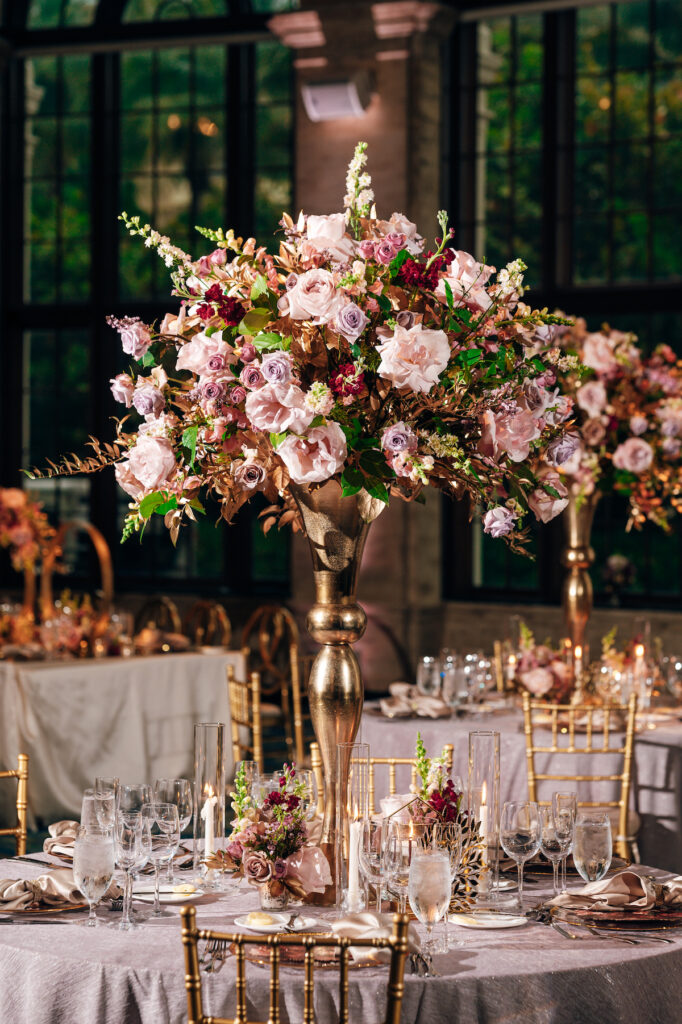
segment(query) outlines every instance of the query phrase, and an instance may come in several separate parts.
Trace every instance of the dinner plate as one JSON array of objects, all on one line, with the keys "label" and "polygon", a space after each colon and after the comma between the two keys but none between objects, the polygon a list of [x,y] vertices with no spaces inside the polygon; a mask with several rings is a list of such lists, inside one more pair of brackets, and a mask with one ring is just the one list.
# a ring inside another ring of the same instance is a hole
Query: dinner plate
[{"label": "dinner plate", "polygon": [[475,929],[498,929],[519,927],[528,923],[527,917],[523,916],[506,915],[498,912],[481,912],[474,914],[450,914],[449,920],[464,927]]},{"label": "dinner plate", "polygon": [[[185,892],[181,893],[172,891],[172,888],[167,886],[161,886],[160,891],[160,903],[167,904],[184,904],[205,894],[203,889],[198,888],[189,893]],[[154,902],[154,886],[146,886],[135,886],[133,889],[133,895],[135,899],[146,902]]]},{"label": "dinner plate", "polygon": [[[237,917],[234,922],[237,927],[260,934],[274,934],[282,932],[290,919],[291,915],[286,913],[282,914],[274,913],[269,915],[274,919],[274,924],[257,926],[248,923],[248,915]],[[316,918],[308,917],[300,917],[295,919],[293,927],[296,932],[305,932],[313,929],[329,931],[328,925]]]},{"label": "dinner plate", "polygon": [[10,910],[3,908],[0,909],[0,913],[4,915],[21,916],[35,916],[52,915],[75,911],[88,910],[90,905],[86,902],[74,904],[70,903],[56,906],[40,906],[19,910]]}]

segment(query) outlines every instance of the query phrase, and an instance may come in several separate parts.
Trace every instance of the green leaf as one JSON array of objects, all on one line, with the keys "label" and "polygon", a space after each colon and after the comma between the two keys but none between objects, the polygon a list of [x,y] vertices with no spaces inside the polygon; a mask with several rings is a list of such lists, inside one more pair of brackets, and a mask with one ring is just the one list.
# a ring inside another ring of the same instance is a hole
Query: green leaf
[{"label": "green leaf", "polygon": [[258,333],[252,340],[254,347],[260,352],[289,349],[291,341],[290,338],[285,339],[279,334],[275,332]]},{"label": "green leaf", "polygon": [[266,277],[261,274],[256,279],[251,288],[250,295],[250,300],[254,303],[262,296],[267,295],[268,291],[269,291]]},{"label": "green leaf", "polygon": [[190,456],[190,466],[193,470],[196,453],[198,430],[198,425],[194,424],[183,431],[182,438],[182,444],[189,449]]},{"label": "green leaf", "polygon": [[372,498],[378,499],[387,504],[389,503],[389,493],[385,485],[381,480],[373,478],[368,478],[365,482],[365,488]]},{"label": "green leaf", "polygon": [[347,497],[353,496],[358,493],[362,489],[362,485],[358,485],[344,484],[342,481],[342,496]]},{"label": "green leaf", "polygon": [[219,329],[214,325],[209,325],[204,331],[205,337],[211,337]]},{"label": "green leaf", "polygon": [[382,479],[393,479],[394,473],[388,465],[383,454],[375,448],[367,451],[363,451],[360,457],[360,467],[370,476]]},{"label": "green leaf", "polygon": [[452,310],[454,303],[453,295],[451,287],[447,279],[443,279],[447,303],[449,309]]},{"label": "green leaf", "polygon": [[269,438],[273,448],[277,449],[277,448],[287,436],[286,431],[281,433],[270,433]]},{"label": "green leaf", "polygon": [[362,431],[362,427],[359,418],[355,417],[347,424],[340,424],[346,436],[347,443],[350,448],[354,448],[360,437]]},{"label": "green leaf", "polygon": [[386,313],[390,313],[393,307],[389,298],[382,293],[376,296],[377,301],[379,306],[382,311]]},{"label": "green leaf", "polygon": [[246,313],[238,327],[239,333],[251,336],[256,334],[262,330],[273,317],[269,309],[255,308]]},{"label": "green leaf", "polygon": [[169,511],[173,509],[177,508],[177,500],[175,496],[173,496],[168,500],[166,501],[153,510],[157,515],[165,515]]},{"label": "green leaf", "polygon": [[139,502],[139,510],[140,516],[146,520],[164,503],[169,499],[167,493],[157,491],[147,495]]},{"label": "green leaf", "polygon": [[356,466],[347,466],[344,470],[341,477],[341,482],[343,486],[357,487],[358,491],[363,486],[364,482],[364,476]]},{"label": "green leaf", "polygon": [[409,257],[409,252],[405,249],[401,249],[389,265],[389,273],[392,281],[398,274],[403,265]]},{"label": "green leaf", "polygon": [[153,354],[148,350],[142,357],[138,362],[144,367],[156,366],[156,360]]},{"label": "green leaf", "polygon": [[313,419],[310,424],[308,430],[325,424],[325,417],[321,415],[316,415]]},{"label": "green leaf", "polygon": [[542,485],[545,492],[551,496],[555,498],[560,499],[561,495],[555,488],[550,485],[546,483]]},{"label": "green leaf", "polygon": [[483,354],[482,350],[478,349],[466,349],[457,354],[457,361],[459,361],[462,366],[468,367],[472,367],[482,360]]}]

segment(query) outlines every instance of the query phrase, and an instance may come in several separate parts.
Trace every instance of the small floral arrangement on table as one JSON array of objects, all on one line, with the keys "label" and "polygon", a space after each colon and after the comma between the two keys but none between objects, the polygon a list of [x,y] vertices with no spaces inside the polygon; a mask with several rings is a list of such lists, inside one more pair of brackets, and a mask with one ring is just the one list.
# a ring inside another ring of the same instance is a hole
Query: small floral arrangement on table
[{"label": "small floral arrangement on table", "polygon": [[515,682],[521,691],[525,690],[531,693],[534,698],[560,703],[566,701],[570,695],[574,684],[573,674],[570,667],[564,659],[562,653],[552,649],[549,644],[536,644],[534,635],[525,623],[520,622],[520,649],[516,665]]},{"label": "small floral arrangement on table", "polygon": [[39,504],[31,500],[24,491],[18,488],[0,488],[0,547],[9,549],[12,566],[18,572],[35,569],[36,564],[47,551],[55,534]]},{"label": "small floral arrangement on table", "polygon": [[308,835],[304,814],[304,786],[293,765],[284,765],[279,782],[279,790],[269,793],[259,806],[249,794],[243,764],[237,772],[232,806],[235,816],[225,851],[218,851],[207,863],[207,867],[230,871],[247,879],[251,884],[268,887],[270,898],[285,902],[289,895],[302,899],[313,893],[322,893],[331,880],[328,861],[318,846],[307,846]]},{"label": "small floral arrangement on table", "polygon": [[577,430],[564,438],[560,459],[541,473],[559,475],[558,490],[569,488],[583,500],[597,492],[617,492],[629,497],[629,526],[640,527],[648,520],[668,530],[670,514],[682,511],[682,362],[667,344],[659,344],[649,356],[637,344],[637,336],[604,326],[600,332],[588,333],[584,320],[578,318],[572,326],[555,325],[540,331],[561,347],[543,352],[543,358],[554,365],[561,392],[574,404]]},{"label": "small floral arrangement on table", "polygon": [[174,542],[182,524],[203,512],[205,497],[214,498],[226,523],[259,491],[273,504],[263,512],[263,527],[302,523],[290,485],[309,487],[336,479],[346,496],[357,495],[365,517],[374,519],[392,496],[415,500],[428,485],[454,497],[470,496],[472,508],[482,507],[485,531],[519,549],[528,538],[523,518],[529,509],[546,520],[563,508],[554,482],[534,474],[535,459],[554,459],[562,444],[571,407],[554,386],[554,369],[526,348],[535,331],[568,321],[522,303],[525,264],[517,259],[499,271],[454,248],[446,212],[437,213],[440,236],[430,251],[415,225],[399,212],[381,220],[374,207],[365,143],[359,143],[348,170],[344,211],[325,216],[282,216],[283,237],[275,253],[230,231],[198,229],[215,248],[196,260],[134,216],[120,215],[127,229],[157,251],[169,269],[180,308],[154,327],[135,317],[109,318],[133,364],[111,381],[113,396],[140,418],[137,426],[121,421],[113,445],[92,440],[93,457],[70,456],[34,476],[93,472],[114,464],[117,480],[131,498],[123,539],[141,531],[153,514],[162,515]]}]

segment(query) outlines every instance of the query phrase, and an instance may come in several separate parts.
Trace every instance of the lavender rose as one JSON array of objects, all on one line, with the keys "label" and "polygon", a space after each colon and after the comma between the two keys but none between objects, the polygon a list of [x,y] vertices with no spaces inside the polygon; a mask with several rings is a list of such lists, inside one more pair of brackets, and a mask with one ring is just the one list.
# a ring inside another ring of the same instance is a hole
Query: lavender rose
[{"label": "lavender rose", "polygon": [[249,342],[242,344],[241,349],[240,356],[243,363],[251,363],[257,356],[257,350],[253,344]]},{"label": "lavender rose", "polygon": [[338,313],[334,323],[335,329],[350,342],[353,342],[361,335],[369,321],[363,310],[352,301],[343,307]]},{"label": "lavender rose", "polygon": [[665,457],[670,458],[676,458],[680,455],[681,444],[680,440],[674,437],[666,437],[662,443],[662,450]]},{"label": "lavender rose", "polygon": [[483,518],[483,524],[484,532],[489,534],[494,538],[502,537],[510,533],[514,528],[514,524],[516,517],[512,511],[502,506],[498,506],[486,512]]},{"label": "lavender rose", "polygon": [[375,248],[375,244],[369,240],[363,240],[358,247],[358,253],[364,260],[368,260],[374,258]]},{"label": "lavender rose", "polygon": [[601,381],[594,380],[589,381],[580,388],[577,393],[576,398],[578,406],[586,412],[591,419],[601,414],[607,403],[607,395],[605,387]]},{"label": "lavender rose", "polygon": [[264,853],[259,851],[248,851],[244,853],[242,864],[245,878],[250,882],[257,884],[269,881],[272,876],[272,864],[267,859]]},{"label": "lavender rose", "polygon": [[204,383],[201,389],[201,394],[203,399],[209,401],[221,401],[225,396],[225,385],[223,382],[213,381],[209,381]]},{"label": "lavender rose", "polygon": [[156,387],[149,385],[143,385],[135,390],[132,403],[138,413],[143,416],[158,416],[163,410],[165,406],[165,400],[161,391]]},{"label": "lavender rose", "polygon": [[261,371],[262,375],[269,383],[276,384],[286,384],[291,380],[293,361],[292,357],[289,353],[281,352],[266,353],[262,358]]},{"label": "lavender rose", "polygon": [[226,363],[224,356],[220,354],[214,354],[208,358],[206,365],[207,369],[211,372],[219,372],[225,369]]},{"label": "lavender rose", "polygon": [[385,238],[375,247],[375,259],[384,266],[390,264],[397,254],[397,248],[391,241]]},{"label": "lavender rose", "polygon": [[577,435],[569,433],[552,441],[547,448],[547,461],[550,465],[558,467],[569,461],[569,460],[580,447],[580,439]]},{"label": "lavender rose", "polygon": [[120,330],[121,343],[124,352],[138,361],[145,354],[151,343],[151,338],[148,330],[145,324],[140,321],[134,321],[129,323]]},{"label": "lavender rose", "polygon": [[404,451],[413,452],[417,451],[418,442],[417,437],[413,430],[403,422],[399,421],[386,429],[383,433],[381,439],[381,444],[383,449],[391,454],[396,454]]},{"label": "lavender rose", "polygon": [[416,323],[416,316],[412,311],[402,310],[396,315],[396,322],[398,325],[406,330],[410,330]]},{"label": "lavender rose", "polygon": [[278,858],[274,861],[273,868],[273,877],[280,880],[286,876],[288,869],[288,865],[285,859]]},{"label": "lavender rose", "polygon": [[244,490],[257,490],[263,483],[266,476],[265,468],[262,464],[251,460],[247,459],[243,461],[235,461],[233,464],[233,476],[238,485]]},{"label": "lavender rose", "polygon": [[265,379],[258,366],[251,364],[244,367],[241,372],[240,377],[241,382],[245,387],[251,391],[259,389],[266,383]]},{"label": "lavender rose", "polygon": [[653,460],[653,451],[650,445],[640,438],[630,438],[617,447],[613,455],[613,463],[616,468],[638,474],[646,471],[650,466]]}]

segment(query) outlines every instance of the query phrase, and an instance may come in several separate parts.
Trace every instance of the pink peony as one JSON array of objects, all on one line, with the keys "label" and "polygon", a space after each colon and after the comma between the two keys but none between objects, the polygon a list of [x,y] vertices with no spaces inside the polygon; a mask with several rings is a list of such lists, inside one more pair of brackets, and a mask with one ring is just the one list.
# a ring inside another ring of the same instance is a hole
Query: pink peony
[{"label": "pink peony", "polygon": [[617,370],[619,365],[614,355],[614,351],[616,344],[616,339],[607,335],[602,332],[587,334],[583,347],[582,361],[585,365],[604,375],[610,374]]},{"label": "pink peony", "polygon": [[168,439],[142,435],[128,454],[127,471],[122,469],[119,475],[118,469],[127,465],[123,463],[117,463],[117,479],[123,488],[135,497],[132,490],[126,485],[127,483],[148,492],[161,488],[177,468],[173,449]]},{"label": "pink peony", "polygon": [[577,392],[576,398],[578,406],[586,412],[590,418],[598,417],[604,409],[607,403],[607,394],[604,384],[599,380],[593,380],[586,383],[579,388]]},{"label": "pink peony", "polygon": [[526,410],[520,410],[515,413],[495,413],[489,409],[483,415],[482,431],[479,446],[481,453],[497,461],[505,452],[513,463],[524,461],[530,453],[530,442],[540,437],[541,432],[537,422],[531,413]]},{"label": "pink peony", "polygon": [[561,481],[557,473],[553,471],[546,471],[541,477],[541,482],[547,485],[557,492],[559,497],[549,494],[541,485],[528,496],[528,503],[537,520],[543,523],[549,522],[562,512],[568,504],[568,490]]},{"label": "pink peony", "polygon": [[308,427],[314,415],[305,407],[305,394],[296,384],[266,384],[249,394],[246,399],[245,409],[248,418],[255,429],[278,433],[289,430],[300,433]]},{"label": "pink peony", "polygon": [[285,464],[293,481],[298,484],[320,482],[329,479],[342,469],[347,455],[347,446],[345,434],[337,422],[330,422],[326,426],[314,427],[305,438],[289,436],[278,446],[277,453]]},{"label": "pink peony", "polygon": [[222,356],[225,364],[236,363],[236,358],[233,348],[222,339],[222,332],[216,332],[209,337],[202,331],[194,336],[192,340],[181,347],[178,352],[176,366],[178,370],[187,370],[200,376],[209,375],[213,372],[210,365],[210,360],[216,356]]},{"label": "pink peony", "polygon": [[447,367],[450,356],[450,346],[446,333],[439,330],[424,329],[419,325],[406,329],[397,325],[391,338],[376,348],[382,358],[377,373],[398,388],[408,387],[415,392],[428,393],[437,382],[440,375]]},{"label": "pink peony", "polygon": [[617,447],[613,455],[613,463],[616,468],[638,474],[645,472],[651,465],[653,458],[653,451],[649,443],[640,438],[629,438]]},{"label": "pink peony", "polygon": [[522,684],[529,692],[538,697],[546,695],[552,688],[554,681],[552,673],[548,668],[539,667],[522,673],[519,676]]},{"label": "pink peony", "polygon": [[279,301],[280,312],[287,313],[294,320],[310,320],[319,326],[332,321],[344,303],[344,296],[336,287],[333,276],[329,271],[322,269],[315,269],[306,272],[299,276],[294,285]]},{"label": "pink peony", "polygon": [[124,404],[127,409],[131,407],[134,385],[132,378],[127,373],[121,373],[110,380],[111,392],[115,400]]},{"label": "pink peony", "polygon": [[490,308],[492,300],[485,287],[494,269],[493,267],[481,264],[469,253],[462,251],[455,251],[455,258],[449,266],[447,274],[439,280],[436,290],[436,295],[445,303],[447,299],[445,281],[450,286],[455,306],[463,305],[477,312],[482,312]]}]

